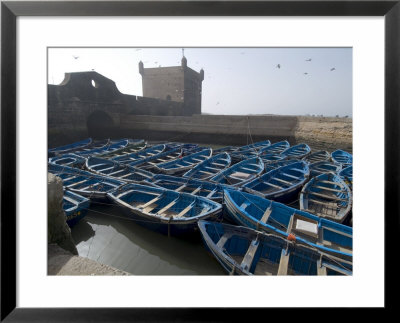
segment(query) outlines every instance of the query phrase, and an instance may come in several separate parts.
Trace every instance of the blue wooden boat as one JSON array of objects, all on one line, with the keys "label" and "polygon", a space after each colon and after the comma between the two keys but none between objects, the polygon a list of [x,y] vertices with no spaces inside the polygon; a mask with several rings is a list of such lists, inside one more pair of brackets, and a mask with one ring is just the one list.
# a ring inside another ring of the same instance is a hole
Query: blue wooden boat
[{"label": "blue wooden boat", "polygon": [[352,160],[353,158],[351,154],[343,150],[340,150],[340,149],[331,153],[331,157],[334,162],[342,164],[343,168],[344,168],[352,164],[353,160]]},{"label": "blue wooden boat", "polygon": [[107,200],[107,193],[121,186],[126,184],[126,182],[104,176],[96,175],[90,172],[71,167],[52,164],[48,164],[48,172],[54,174],[62,179],[64,188],[93,200]]},{"label": "blue wooden boat", "polygon": [[156,167],[159,164],[178,159],[178,158],[182,157],[182,149],[178,147],[177,147],[149,157],[129,163],[128,165],[136,167],[142,169],[148,170],[154,173],[157,173],[158,171]]},{"label": "blue wooden boat", "polygon": [[235,163],[240,161],[243,160],[256,157],[259,155],[260,150],[266,147],[270,146],[271,142],[268,140],[264,140],[266,141],[262,141],[247,145],[238,147],[238,148],[230,153],[233,162]]},{"label": "blue wooden boat", "polygon": [[330,161],[331,157],[330,153],[326,151],[322,150],[321,150],[310,154],[302,159],[306,161],[310,164],[315,163],[321,161]]},{"label": "blue wooden boat", "polygon": [[153,176],[154,177],[147,181],[153,185],[178,192],[182,192],[200,196],[204,197],[217,202],[222,202],[223,190],[226,186],[221,184],[214,183],[202,180],[193,179],[162,174],[158,174]]},{"label": "blue wooden boat", "polygon": [[224,152],[229,153],[233,152],[233,151],[237,150],[238,147],[232,146],[224,146],[226,147],[216,148],[218,149],[213,149],[213,155],[217,155]]},{"label": "blue wooden boat", "polygon": [[86,161],[85,165],[88,170],[94,173],[105,176],[110,177],[121,180],[127,182],[139,182],[148,179],[153,178],[154,174],[145,170],[136,168],[128,165],[124,165],[117,162],[113,160],[97,157],[89,157]]},{"label": "blue wooden boat", "polygon": [[285,159],[283,160],[279,160],[275,162],[265,164],[265,173],[269,173],[268,172],[278,168],[284,166],[298,162],[300,162],[300,160],[296,159],[291,159],[285,160]]},{"label": "blue wooden boat", "polygon": [[147,144],[145,140],[141,139],[129,139],[128,145],[125,148],[111,152],[106,153],[102,155],[102,157],[107,158],[111,158],[124,155],[135,153],[140,151],[146,148]]},{"label": "blue wooden boat", "polygon": [[63,200],[63,209],[65,213],[66,217],[66,223],[71,227],[78,223],[87,213],[88,209],[90,205],[90,200],[87,198],[76,193],[64,189]]},{"label": "blue wooden boat", "polygon": [[280,154],[284,151],[290,147],[290,145],[288,141],[284,140],[284,141],[277,142],[268,146],[265,147],[260,150],[260,158],[262,155],[275,154]]},{"label": "blue wooden boat", "polygon": [[101,140],[94,140],[88,145],[84,147],[81,147],[72,151],[69,151],[72,153],[84,156],[86,156],[92,152],[93,151],[98,151],[98,149],[105,149],[110,143],[110,139],[103,139]]},{"label": "blue wooden boat", "polygon": [[145,159],[145,158],[157,155],[161,153],[165,150],[166,146],[163,144],[159,144],[161,145],[156,145],[133,153],[121,155],[121,156],[112,157],[111,160],[113,160],[122,164],[131,164],[134,162]]},{"label": "blue wooden boat", "polygon": [[57,155],[65,154],[87,146],[91,144],[92,142],[92,138],[88,138],[71,144],[58,147],[52,148],[48,150],[48,155],[49,157],[53,157]]},{"label": "blue wooden boat", "polygon": [[215,202],[200,196],[195,196],[191,194],[172,191],[163,188],[134,184],[128,184],[108,194],[109,198],[117,205],[120,206],[122,212],[139,224],[156,231],[170,235],[178,235],[191,233],[197,229],[197,221],[203,219],[214,219],[220,216],[222,209],[221,204]]},{"label": "blue wooden boat", "polygon": [[293,158],[297,159],[301,159],[305,157],[311,153],[311,149],[308,145],[304,143],[301,143],[294,146],[290,147],[281,153],[281,156],[285,157],[287,159],[293,159]]},{"label": "blue wooden boat", "polygon": [[128,139],[123,139],[121,140],[111,141],[111,139],[107,145],[100,147],[84,151],[80,151],[76,153],[80,155],[86,157],[91,156],[102,156],[102,155],[110,152],[114,152],[122,149],[126,147],[128,143]]},{"label": "blue wooden boat", "polygon": [[226,168],[230,166],[231,162],[231,158],[228,153],[224,152],[213,156],[200,163],[193,168],[187,172],[182,176],[188,178],[205,180],[210,178],[214,176]]},{"label": "blue wooden boat", "polygon": [[224,223],[220,223],[212,221],[200,220],[198,224],[203,241],[206,247],[230,275],[343,275],[347,276],[352,274],[352,262],[326,254],[304,242],[297,242],[291,241],[279,235],[257,231],[248,227],[232,225]]},{"label": "blue wooden boat", "polygon": [[300,209],[305,211],[327,219],[341,223],[343,223],[351,210],[352,206],[352,196],[350,188],[346,184],[337,174],[329,173],[322,174],[311,179],[303,188],[300,194]]},{"label": "blue wooden boat", "polygon": [[212,149],[210,147],[199,152],[194,153],[181,158],[176,159],[172,161],[161,163],[155,166],[158,171],[162,173],[171,175],[176,174],[181,174],[200,163],[207,159],[211,157],[212,153]]},{"label": "blue wooden boat", "polygon": [[238,187],[252,180],[261,174],[264,170],[264,164],[260,158],[256,157],[254,158],[246,159],[226,169],[214,176],[209,179],[211,181],[222,184]]},{"label": "blue wooden boat", "polygon": [[270,140],[264,140],[266,141],[261,141],[243,146],[238,147],[236,151],[238,152],[243,151],[247,151],[252,149],[258,152],[262,149],[271,145],[271,144]]},{"label": "blue wooden boat", "polygon": [[352,173],[353,166],[352,165],[342,169],[339,173],[339,175],[349,187],[352,191],[353,176],[352,175],[353,171]]},{"label": "blue wooden boat", "polygon": [[83,167],[87,159],[83,157],[72,153],[68,153],[66,154],[65,154],[49,158],[49,163],[50,163],[63,166],[77,167],[79,168]]},{"label": "blue wooden boat", "polygon": [[318,161],[320,162],[316,162],[309,165],[311,177],[313,177],[317,176],[321,174],[332,172],[333,173],[339,173],[342,168],[342,165],[340,164],[328,161]]},{"label": "blue wooden boat", "polygon": [[286,159],[285,157],[279,154],[274,154],[270,153],[272,154],[260,154],[259,156],[266,165],[272,163],[279,162],[277,161],[282,161]]},{"label": "blue wooden boat", "polygon": [[226,210],[230,217],[238,224],[269,233],[275,233],[288,238],[291,234],[290,238],[300,242],[304,242],[326,253],[350,260],[352,259],[352,228],[317,216],[307,212],[295,209],[284,204],[266,199],[249,193],[225,189],[224,192],[224,201],[226,205]]},{"label": "blue wooden boat", "polygon": [[290,202],[297,198],[302,187],[308,179],[310,175],[310,171],[307,163],[303,161],[299,161],[285,166],[279,167],[261,176],[246,184],[242,187],[245,191],[265,198],[283,202]]},{"label": "blue wooden boat", "polygon": [[129,139],[122,139],[118,140],[110,140],[110,144],[103,150],[102,149],[97,153],[94,154],[97,156],[102,156],[111,154],[121,151],[127,147],[129,143]]}]

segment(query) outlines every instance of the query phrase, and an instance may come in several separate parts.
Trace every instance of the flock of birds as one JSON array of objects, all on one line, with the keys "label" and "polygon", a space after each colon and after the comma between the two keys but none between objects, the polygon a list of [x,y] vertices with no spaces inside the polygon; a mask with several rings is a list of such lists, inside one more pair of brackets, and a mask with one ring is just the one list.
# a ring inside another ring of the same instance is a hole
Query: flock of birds
[{"label": "flock of birds", "polygon": [[[309,58],[304,61],[311,62],[312,60],[312,58]],[[334,67],[333,66],[330,70],[331,72],[337,69]],[[277,64],[276,68],[280,69],[281,67],[281,65],[279,64]],[[304,72],[304,75],[308,75],[309,74],[308,72]]]}]

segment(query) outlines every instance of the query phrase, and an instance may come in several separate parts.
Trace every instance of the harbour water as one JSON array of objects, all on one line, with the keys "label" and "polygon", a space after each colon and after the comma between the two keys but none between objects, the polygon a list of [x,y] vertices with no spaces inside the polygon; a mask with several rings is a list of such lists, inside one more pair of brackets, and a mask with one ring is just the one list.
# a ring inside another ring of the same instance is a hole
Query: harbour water
[{"label": "harbour water", "polygon": [[199,233],[190,238],[183,238],[171,237],[152,231],[141,226],[129,219],[121,216],[117,206],[106,204],[92,203],[87,215],[75,226],[71,230],[79,255],[130,273],[134,275],[222,275],[226,274],[220,265],[205,248]]}]

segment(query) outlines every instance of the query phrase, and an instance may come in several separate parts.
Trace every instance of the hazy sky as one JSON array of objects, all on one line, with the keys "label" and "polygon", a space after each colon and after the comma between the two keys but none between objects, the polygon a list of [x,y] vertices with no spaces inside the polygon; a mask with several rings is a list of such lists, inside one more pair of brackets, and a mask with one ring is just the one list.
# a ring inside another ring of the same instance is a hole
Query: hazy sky
[{"label": "hazy sky", "polygon": [[[263,114],[345,116],[352,116],[352,48],[184,48],[184,54],[188,62],[188,66],[198,72],[203,68],[205,73],[202,97],[202,112],[216,114]],[[181,65],[182,48],[49,48],[48,53],[48,83],[53,84],[60,84],[64,78],[64,73],[93,70],[114,81],[121,93],[142,96],[142,81],[138,69],[139,60],[144,63],[144,67],[173,66]]]}]

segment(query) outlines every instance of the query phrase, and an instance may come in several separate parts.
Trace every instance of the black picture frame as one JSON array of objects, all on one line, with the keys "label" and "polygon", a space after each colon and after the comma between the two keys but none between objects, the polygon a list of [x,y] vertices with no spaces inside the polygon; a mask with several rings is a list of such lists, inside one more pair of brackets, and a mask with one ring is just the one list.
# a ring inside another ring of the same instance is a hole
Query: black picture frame
[{"label": "black picture frame", "polygon": [[[16,20],[18,16],[384,16],[385,20],[385,153],[384,157],[385,173],[384,183],[385,203],[385,310],[391,310],[396,304],[390,298],[398,280],[392,268],[396,267],[394,261],[398,252],[395,247],[395,240],[399,231],[399,132],[398,127],[400,104],[399,100],[400,94],[400,0],[360,1],[333,1],[329,0],[303,1],[264,1],[80,1],[66,2],[52,1],[2,1],[1,6],[1,287],[1,321],[10,322],[84,322],[88,321],[107,322],[147,321],[160,322],[172,321],[176,322],[197,321],[236,321],[243,315],[247,316],[249,311],[255,312],[251,317],[262,316],[266,319],[272,309],[241,308],[69,308],[16,308],[16,301],[16,157]],[[323,315],[338,315],[332,308]],[[366,197],[366,204],[372,201],[371,197]],[[286,313],[288,309],[273,309]]]}]

